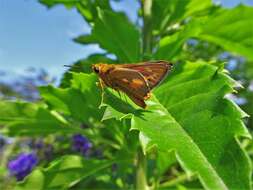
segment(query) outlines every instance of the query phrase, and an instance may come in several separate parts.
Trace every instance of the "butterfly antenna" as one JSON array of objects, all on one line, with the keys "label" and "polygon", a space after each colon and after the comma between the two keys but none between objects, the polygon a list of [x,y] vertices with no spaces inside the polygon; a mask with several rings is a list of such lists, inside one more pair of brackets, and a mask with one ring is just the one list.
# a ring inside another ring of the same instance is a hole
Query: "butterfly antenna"
[{"label": "butterfly antenna", "polygon": [[81,69],[83,68],[81,66],[73,65],[64,65],[64,67],[72,68]]},{"label": "butterfly antenna", "polygon": [[105,93],[105,91],[104,86],[105,88],[103,81],[99,78],[98,86],[101,88],[101,102],[99,107],[100,109],[103,105]]}]

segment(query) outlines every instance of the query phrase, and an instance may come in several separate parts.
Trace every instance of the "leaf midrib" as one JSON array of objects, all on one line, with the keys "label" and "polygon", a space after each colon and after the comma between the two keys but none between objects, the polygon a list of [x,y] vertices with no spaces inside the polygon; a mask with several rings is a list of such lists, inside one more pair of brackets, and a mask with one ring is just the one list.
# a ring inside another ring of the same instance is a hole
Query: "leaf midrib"
[{"label": "leaf midrib", "polygon": [[[178,123],[175,118],[171,115],[171,116],[175,122],[176,123],[177,123],[179,127],[180,126],[181,129],[184,134],[192,141],[189,142],[192,142],[193,146],[197,146],[196,147],[199,151],[205,162],[207,162],[208,168],[211,168],[209,169],[215,173],[213,174],[216,174],[218,178],[218,179],[222,186],[224,186],[225,189],[229,189],[228,188],[224,182],[223,181],[219,174],[217,173],[213,166],[206,157],[203,153],[199,147],[197,143],[195,143],[194,139],[190,136],[182,126]],[[168,110],[158,101],[161,106],[162,109],[164,109],[164,111],[168,116],[168,114],[170,115]],[[201,179],[200,175],[199,178]]]}]

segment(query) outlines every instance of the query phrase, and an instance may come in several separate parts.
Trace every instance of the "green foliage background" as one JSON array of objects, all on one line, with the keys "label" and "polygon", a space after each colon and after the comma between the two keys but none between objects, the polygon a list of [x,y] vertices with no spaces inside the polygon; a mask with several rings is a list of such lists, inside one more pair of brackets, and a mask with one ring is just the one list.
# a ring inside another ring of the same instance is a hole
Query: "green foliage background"
[{"label": "green foliage background", "polygon": [[[59,5],[64,5],[68,8],[77,9],[84,19],[93,28],[90,34],[76,37],[74,41],[83,45],[92,44],[97,44],[108,53],[92,55],[74,64],[83,67],[82,72],[74,68],[64,75],[60,87],[48,86],[40,87],[41,100],[36,103],[17,101],[0,101],[0,124],[5,126],[2,130],[6,135],[15,137],[65,135],[80,133],[90,138],[96,147],[103,147],[103,159],[93,158],[86,159],[77,155],[59,155],[48,165],[37,167],[23,182],[6,185],[19,189],[102,189],[166,189],[170,188],[183,189],[199,188],[212,189],[251,189],[252,170],[250,157],[252,150],[251,136],[243,121],[243,119],[249,128],[253,127],[252,119],[247,119],[248,115],[225,95],[238,91],[247,97],[252,97],[252,92],[247,91],[250,82],[246,83],[244,90],[238,88],[239,84],[231,76],[238,80],[242,79],[233,70],[231,74],[223,67],[226,63],[218,57],[220,53],[229,52],[231,56],[236,58],[243,56],[245,60],[240,67],[243,77],[248,82],[252,76],[253,46],[253,8],[242,5],[229,9],[212,4],[211,0],[176,0],[172,1],[164,0],[144,0],[140,2],[139,18],[141,24],[131,23],[124,13],[113,11],[108,0],[39,0],[43,4],[50,8]],[[147,110],[140,109],[127,98],[121,98],[108,88],[102,99],[101,90],[96,86],[97,76],[91,73],[90,65],[97,62],[116,63],[134,63],[147,60],[157,60],[159,59],[171,61],[175,64],[172,72],[160,86],[154,90],[152,98],[146,102],[148,106]],[[249,114],[253,113],[252,106],[251,98],[244,108]],[[195,40],[197,45],[188,44],[189,40]],[[85,124],[88,128],[81,129],[80,124]],[[116,172],[112,168],[113,164],[118,166]],[[110,58],[109,54],[115,55],[116,59]]]}]

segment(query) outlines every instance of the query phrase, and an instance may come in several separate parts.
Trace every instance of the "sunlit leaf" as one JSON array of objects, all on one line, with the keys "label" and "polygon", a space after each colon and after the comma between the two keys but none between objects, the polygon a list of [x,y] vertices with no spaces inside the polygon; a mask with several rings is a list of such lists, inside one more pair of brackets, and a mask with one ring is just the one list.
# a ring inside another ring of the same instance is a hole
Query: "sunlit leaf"
[{"label": "sunlit leaf", "polygon": [[91,35],[85,39],[87,41],[82,41],[83,43],[94,42],[99,43],[100,47],[106,50],[110,53],[112,53],[116,55],[120,61],[127,62],[138,62],[140,59],[140,38],[138,30],[135,27],[127,18],[124,14],[107,11],[99,10],[99,17],[94,24]]},{"label": "sunlit leaf", "polygon": [[41,87],[40,90],[42,96],[47,103],[51,109],[57,110],[57,111],[70,116],[77,120],[87,124],[92,124],[92,122],[100,120],[102,116],[102,112],[98,108],[101,102],[101,97],[98,86],[96,86],[97,77],[93,74],[76,73],[72,73],[71,87],[63,89],[50,86],[45,87]]},{"label": "sunlit leaf", "polygon": [[[156,98],[154,97],[147,101],[148,109],[138,112],[129,110],[132,116],[131,122],[132,124],[131,128],[140,131],[140,136],[145,136],[145,141],[141,143],[144,145],[144,151],[148,151],[151,147],[157,147],[159,151],[165,152],[174,150],[178,161],[188,174],[196,174],[205,188],[210,189],[236,189],[241,188],[246,189],[250,189],[250,177],[251,170],[248,158],[239,146],[237,136],[243,136],[250,137],[241,119],[247,115],[243,112],[234,104],[230,101],[224,98],[225,93],[232,92],[233,80],[226,75],[216,67],[203,62],[189,63],[177,66],[161,87],[155,90]],[[105,114],[108,118],[112,117],[119,118],[119,113],[121,113],[120,118],[127,114],[117,105],[106,102],[110,105],[106,110]]]},{"label": "sunlit leaf", "polygon": [[207,41],[218,45],[227,50],[240,55],[244,56],[250,60],[253,60],[252,52],[253,48],[253,28],[248,26],[253,25],[252,19],[250,19],[253,15],[253,8],[244,6],[241,5],[233,9],[224,9],[220,8],[215,11],[207,17],[199,19],[194,19],[180,31],[171,36],[167,36],[161,39],[159,47],[157,52],[156,57],[160,59],[170,59],[178,55],[182,49],[183,45],[187,39],[191,38],[195,38]]},{"label": "sunlit leaf", "polygon": [[253,26],[253,20],[251,19],[253,16],[253,7],[249,7],[241,5],[231,10],[227,9],[222,10],[210,16],[203,24],[203,28],[199,36],[195,37],[217,44],[227,50],[240,55],[244,56],[249,59],[253,61],[253,53],[252,55],[253,47]]},{"label": "sunlit leaf", "polygon": [[63,5],[67,8],[76,8],[78,11],[88,23],[93,23],[96,19],[98,16],[97,6],[104,10],[111,10],[111,8],[108,0],[102,0],[104,1],[98,0],[84,0],[86,1],[80,0],[39,0],[39,2],[45,5],[49,8],[51,8],[57,5]]},{"label": "sunlit leaf", "polygon": [[186,0],[175,0],[171,1],[163,0],[155,0],[157,1],[153,1],[152,10],[152,21],[153,29],[156,30],[161,33],[169,26],[176,23],[181,21],[186,18],[190,16],[194,16],[201,13],[203,11],[204,11],[212,6],[212,1],[210,0],[190,0],[192,1]]}]

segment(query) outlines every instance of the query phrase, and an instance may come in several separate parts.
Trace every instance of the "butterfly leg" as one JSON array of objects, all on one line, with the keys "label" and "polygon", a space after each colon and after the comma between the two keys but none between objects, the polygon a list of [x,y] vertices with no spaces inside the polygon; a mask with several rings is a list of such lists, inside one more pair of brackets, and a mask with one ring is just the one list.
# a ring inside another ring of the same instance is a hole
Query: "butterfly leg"
[{"label": "butterfly leg", "polygon": [[104,100],[104,96],[105,92],[104,90],[106,86],[102,79],[99,78],[99,82],[96,82],[96,85],[101,88],[102,92],[101,93],[101,102],[99,108],[101,108]]},{"label": "butterfly leg", "polygon": [[151,93],[149,91],[146,96],[145,95],[144,100],[146,100],[150,98],[151,97]]},{"label": "butterfly leg", "polygon": [[97,83],[95,84],[103,90],[105,87],[106,86],[102,79],[99,78],[99,82],[95,82]]}]

